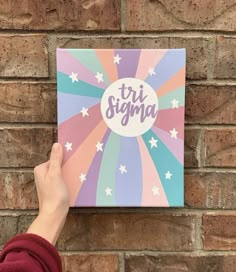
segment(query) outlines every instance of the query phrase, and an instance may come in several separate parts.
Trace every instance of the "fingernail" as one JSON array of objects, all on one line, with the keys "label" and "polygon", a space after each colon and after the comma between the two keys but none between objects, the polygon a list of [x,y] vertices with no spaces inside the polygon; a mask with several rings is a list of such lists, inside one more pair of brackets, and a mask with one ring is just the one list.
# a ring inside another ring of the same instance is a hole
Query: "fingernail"
[{"label": "fingernail", "polygon": [[54,150],[52,151],[58,152],[60,148],[60,144],[58,143],[54,143],[52,149]]}]

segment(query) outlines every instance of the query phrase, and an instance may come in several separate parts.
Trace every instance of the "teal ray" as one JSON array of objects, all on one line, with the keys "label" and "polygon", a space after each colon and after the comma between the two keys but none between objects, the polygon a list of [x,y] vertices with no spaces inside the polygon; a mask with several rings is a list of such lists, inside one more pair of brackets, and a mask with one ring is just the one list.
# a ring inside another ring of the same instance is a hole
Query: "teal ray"
[{"label": "teal ray", "polygon": [[[120,143],[120,137],[117,133],[112,132],[106,144],[103,154],[98,181],[96,199],[96,206],[115,206],[115,182],[116,172],[117,162],[119,157]],[[113,194],[107,196],[105,192],[106,188],[110,188],[112,193]]]},{"label": "teal ray", "polygon": [[[184,198],[183,174],[183,166],[179,162],[163,143],[152,130],[150,130],[141,136],[145,143],[151,157],[154,163],[158,173],[168,200],[170,206],[183,206]],[[153,147],[152,149],[149,142],[152,137],[158,139],[157,148]],[[168,171],[172,174],[171,179],[166,179],[166,175],[165,175]]]},{"label": "teal ray", "polygon": [[57,72],[57,87],[59,92],[61,92],[78,95],[83,96],[93,97],[102,98],[104,91],[104,89],[99,88],[95,86],[89,84],[83,81],[73,82],[73,84],[71,78],[67,75],[61,72]]},{"label": "teal ray", "polygon": [[185,88],[184,86],[177,89],[176,89],[169,93],[158,98],[158,109],[160,110],[165,109],[172,108],[172,103],[170,102],[174,99],[178,100],[179,101],[178,105],[180,106],[178,107],[184,106],[185,102]]},{"label": "teal ray", "polygon": [[95,74],[95,76],[97,72],[104,74],[103,75],[104,80],[109,86],[110,82],[106,74],[106,72],[100,62],[94,49],[70,49],[69,52],[72,55],[87,68]]}]

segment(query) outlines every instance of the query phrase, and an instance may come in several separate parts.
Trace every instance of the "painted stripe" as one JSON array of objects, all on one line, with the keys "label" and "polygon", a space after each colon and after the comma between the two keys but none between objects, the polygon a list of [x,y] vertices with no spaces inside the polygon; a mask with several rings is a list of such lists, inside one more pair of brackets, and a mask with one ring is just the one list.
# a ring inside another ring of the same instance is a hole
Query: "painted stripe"
[{"label": "painted stripe", "polygon": [[[146,146],[158,172],[170,206],[184,206],[184,189],[183,176],[184,170],[183,172],[183,167],[179,162],[156,135],[150,130],[148,132],[142,135],[142,137],[146,145]],[[151,148],[149,141],[153,137],[158,139],[158,148]],[[171,179],[166,179],[166,174],[168,171],[172,174]]]},{"label": "painted stripe", "polygon": [[158,97],[161,97],[181,87],[185,86],[185,66],[182,68],[166,82],[166,83],[156,90]]},{"label": "painted stripe", "polygon": [[79,114],[83,107],[88,108],[89,108],[97,104],[101,101],[99,98],[87,97],[70,94],[66,93],[59,92],[57,93],[58,111],[58,125],[73,117],[75,115]]},{"label": "painted stripe", "polygon": [[[114,133],[115,132],[111,132],[104,150],[103,158],[101,164],[100,173],[99,173],[97,190],[96,199],[96,206],[114,206],[116,205],[115,200],[115,177],[117,162],[119,154],[120,146],[120,137],[119,135]],[[111,195],[106,195],[106,191],[104,191],[108,188],[111,189]]]},{"label": "painted stripe", "polygon": [[[86,138],[98,124],[101,120],[103,120],[100,110],[100,104],[98,104],[89,109],[88,114],[89,112],[89,116],[87,116],[83,117],[81,113],[77,115],[74,116],[68,120],[59,125],[58,129],[58,133],[59,137],[58,138],[59,142],[63,145],[64,149],[64,158],[63,163],[65,163],[73,154],[76,150],[83,142]],[[72,143],[72,151],[66,151],[65,145],[67,142]]]},{"label": "painted stripe", "polygon": [[68,186],[70,199],[70,206],[74,206],[78,194],[80,190],[82,184],[80,178],[81,173],[87,174],[94,157],[96,153],[96,144],[98,139],[101,139],[107,130],[107,125],[102,120],[97,127],[89,134],[83,143],[74,153],[66,162],[62,167],[62,171],[65,181]]},{"label": "painted stripe", "polygon": [[178,106],[181,107],[185,105],[185,87],[181,87],[165,95],[160,97],[160,99],[158,96],[158,109],[160,110],[165,109],[172,108],[172,103],[170,102],[174,99],[175,99],[179,101]]},{"label": "painted stripe", "polygon": [[[141,206],[142,198],[142,166],[140,156],[139,146],[137,142],[136,138],[130,137],[121,137],[120,144],[120,151],[119,156],[116,167],[116,181],[115,188],[116,206]],[[124,165],[128,173],[121,173],[119,168]]]},{"label": "painted stripe", "polygon": [[[87,175],[86,180],[83,184],[77,197],[75,205],[79,207],[84,206],[91,207],[96,206],[96,199],[97,185],[100,168],[101,163],[103,155],[103,152],[99,151],[98,151],[95,156]],[[105,148],[107,140],[110,134],[111,130],[109,129],[108,129],[105,135],[102,139],[98,139],[97,141],[99,141],[103,143],[103,149]]]},{"label": "painted stripe", "polygon": [[185,60],[186,58],[185,53],[185,49],[170,49],[164,56],[160,61],[155,68],[156,75],[152,77],[147,77],[145,81],[150,85],[151,85],[154,90],[157,90],[164,84],[174,75],[181,69],[185,66]]},{"label": "painted stripe", "polygon": [[136,74],[137,69],[139,64],[139,59],[141,51],[140,49],[119,49],[115,50],[115,55],[117,55],[117,54],[121,57],[120,64],[117,64],[117,67],[119,79],[123,78],[127,78],[129,77],[134,78]]},{"label": "painted stripe", "polygon": [[[140,149],[141,156],[142,162],[142,170],[143,168],[142,175],[143,182],[142,197],[142,202],[141,206],[146,206],[153,207],[157,206],[162,207],[167,207],[169,206],[168,201],[166,197],[164,189],[162,185],[161,181],[154,164],[152,160],[145,144],[141,136],[137,137],[137,138]],[[154,187],[157,187],[159,191],[159,195],[154,195],[153,191],[152,191]]]},{"label": "painted stripe", "polygon": [[185,139],[184,138],[184,107],[178,107],[180,108],[172,109],[167,109],[159,110],[158,113],[154,126],[168,132],[170,136],[170,130],[172,130],[175,128],[176,131],[178,131],[177,138]]},{"label": "painted stripe", "polygon": [[144,80],[148,77],[157,76],[155,75],[150,75],[149,73],[149,69],[151,68],[155,68],[156,66],[163,57],[168,50],[166,49],[142,49],[140,56],[140,58],[138,68],[136,74],[136,78],[138,78],[142,80]]},{"label": "painted stripe", "polygon": [[152,128],[153,132],[155,132],[155,133],[173,154],[182,165],[183,165],[184,161],[184,143],[183,139],[177,138],[178,139],[172,138],[170,137],[170,133],[163,130],[159,128],[153,127]]},{"label": "painted stripe", "polygon": [[[71,55],[70,50],[71,49],[57,49],[57,71],[65,74],[69,77],[72,73],[72,72],[77,73],[78,77],[78,80],[81,81],[86,82],[87,84],[95,86],[99,88],[104,89],[108,86],[105,82],[101,82],[99,83],[96,78],[96,74],[95,74],[87,68],[81,63],[73,56]],[[72,81],[70,78],[69,79]]]},{"label": "painted stripe", "polygon": [[93,49],[70,49],[69,51],[72,56],[74,57],[87,68],[91,71],[96,75],[97,73],[98,72],[103,74],[103,78],[107,85],[111,84],[106,74],[106,72],[101,64],[100,60],[98,58],[95,50]]},{"label": "painted stripe", "polygon": [[82,81],[72,83],[72,82],[68,75],[64,74],[65,73],[58,72],[57,75],[57,88],[58,92],[60,92],[72,94],[82,96],[92,97],[101,98],[104,92],[104,89],[99,88]]},{"label": "painted stripe", "polygon": [[114,49],[97,49],[96,52],[97,56],[101,63],[103,67],[106,72],[108,78],[111,83],[112,83],[117,80],[118,80],[118,76],[117,67],[115,63],[114,62]]}]

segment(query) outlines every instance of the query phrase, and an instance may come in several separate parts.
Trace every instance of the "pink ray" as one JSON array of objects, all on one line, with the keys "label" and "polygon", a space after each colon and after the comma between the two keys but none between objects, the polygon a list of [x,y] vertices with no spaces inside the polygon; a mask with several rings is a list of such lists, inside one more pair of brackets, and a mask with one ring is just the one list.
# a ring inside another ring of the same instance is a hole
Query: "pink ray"
[{"label": "pink ray", "polygon": [[[100,109],[100,104],[98,104],[88,109],[88,112],[89,116],[85,116],[83,117],[82,113],[76,115],[59,125],[58,129],[59,141],[64,147],[64,158],[63,163],[64,163],[72,156],[75,151],[83,142],[86,138],[92,131],[102,119],[102,117]],[[72,144],[72,150],[67,150],[65,146],[67,142]]]},{"label": "pink ray", "polygon": [[184,142],[183,140],[179,138],[175,139],[176,138],[171,138],[169,132],[167,132],[159,128],[153,126],[152,129],[153,131],[167,147],[173,154],[181,164],[183,164],[183,160]]},{"label": "pink ray", "polygon": [[[169,205],[159,176],[155,166],[152,160],[145,144],[141,136],[140,135],[137,139],[140,149],[142,163],[143,181],[142,207],[143,206],[157,206],[168,207]],[[152,189],[155,187],[159,188],[159,195],[154,195]]]},{"label": "pink ray", "polygon": [[[149,75],[149,69],[151,68],[155,68],[155,67],[165,54],[168,50],[166,49],[160,49],[156,50],[152,49],[143,49],[140,56],[138,68],[136,74],[136,78],[138,78],[142,80],[145,80]],[[158,75],[154,75],[152,76],[156,76]]]},{"label": "pink ray", "polygon": [[66,162],[63,166],[62,169],[63,176],[68,187],[70,199],[70,206],[74,206],[77,196],[81,188],[82,184],[80,178],[80,174],[85,174],[86,176],[94,157],[96,153],[96,146],[97,142],[101,140],[107,130],[107,126],[103,120],[95,127],[95,129],[86,138],[82,145],[77,148],[74,153]]},{"label": "pink ray", "polygon": [[78,80],[84,81],[85,82],[91,85],[104,89],[108,86],[105,82],[98,82],[98,81],[95,76],[97,76],[94,74],[74,57],[70,53],[67,49],[61,49],[57,51],[57,68],[58,72],[61,72],[70,76],[73,72],[78,74]]},{"label": "pink ray", "polygon": [[154,126],[170,133],[170,130],[172,130],[175,128],[176,131],[178,131],[177,138],[185,139],[184,138],[184,107],[180,107],[176,109],[169,108],[171,109],[165,109],[158,111],[158,113]]}]

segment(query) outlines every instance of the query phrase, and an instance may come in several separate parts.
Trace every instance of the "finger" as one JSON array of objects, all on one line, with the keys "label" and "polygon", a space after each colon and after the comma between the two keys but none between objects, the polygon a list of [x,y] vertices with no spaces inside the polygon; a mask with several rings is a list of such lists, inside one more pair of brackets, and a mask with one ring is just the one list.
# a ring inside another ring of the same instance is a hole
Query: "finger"
[{"label": "finger", "polygon": [[49,168],[49,161],[43,163],[39,165],[37,165],[34,169],[34,173],[35,177],[42,177],[42,176],[44,177],[47,172]]},{"label": "finger", "polygon": [[49,171],[51,172],[55,171],[59,171],[61,170],[61,166],[63,158],[63,151],[62,146],[58,143],[54,143],[53,147],[52,148],[49,163]]}]

